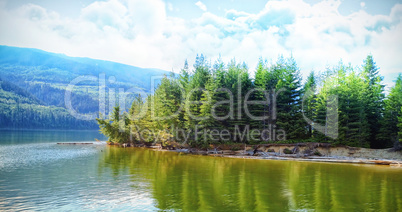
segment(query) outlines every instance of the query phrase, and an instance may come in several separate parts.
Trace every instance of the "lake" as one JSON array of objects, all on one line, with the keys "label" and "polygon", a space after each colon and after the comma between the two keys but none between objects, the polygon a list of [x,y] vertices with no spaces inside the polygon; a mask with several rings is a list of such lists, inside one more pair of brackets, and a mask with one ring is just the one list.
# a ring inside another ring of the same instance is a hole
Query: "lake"
[{"label": "lake", "polygon": [[[98,143],[94,139],[107,140],[96,131],[22,131],[0,130],[0,211],[19,211],[23,210],[36,211],[100,211],[262,211],[402,211],[402,168],[384,166],[264,160],[225,158],[218,157],[187,155],[170,152],[136,148],[119,148]],[[58,145],[57,142],[89,142],[96,143],[92,145]]]}]

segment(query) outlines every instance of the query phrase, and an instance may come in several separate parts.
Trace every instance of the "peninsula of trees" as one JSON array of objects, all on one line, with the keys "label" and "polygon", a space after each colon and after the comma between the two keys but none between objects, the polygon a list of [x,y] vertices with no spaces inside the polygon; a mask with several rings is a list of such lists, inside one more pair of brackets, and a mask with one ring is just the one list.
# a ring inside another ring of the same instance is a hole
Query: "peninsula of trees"
[{"label": "peninsula of trees", "polygon": [[[386,148],[399,145],[402,140],[402,73],[397,78],[395,84],[386,94],[383,82],[372,56],[368,55],[358,68],[341,63],[320,73],[311,72],[304,83],[294,58],[280,58],[273,64],[268,64],[267,60],[260,59],[255,71],[254,77],[250,77],[250,71],[245,63],[238,63],[234,60],[226,64],[219,59],[212,65],[201,55],[196,57],[194,68],[190,69],[186,61],[184,67],[179,75],[172,74],[162,78],[155,92],[145,97],[138,95],[128,112],[121,111],[118,105],[109,117],[97,119],[102,132],[109,137],[109,142],[120,143],[153,142],[166,143],[170,141],[184,142],[192,146],[205,146],[210,144],[231,143],[257,144],[271,142],[289,143],[304,142],[322,142],[359,147]],[[246,137],[242,133],[255,129],[267,130],[259,137]],[[213,138],[208,134],[198,132],[224,132],[226,140],[219,136]]]}]

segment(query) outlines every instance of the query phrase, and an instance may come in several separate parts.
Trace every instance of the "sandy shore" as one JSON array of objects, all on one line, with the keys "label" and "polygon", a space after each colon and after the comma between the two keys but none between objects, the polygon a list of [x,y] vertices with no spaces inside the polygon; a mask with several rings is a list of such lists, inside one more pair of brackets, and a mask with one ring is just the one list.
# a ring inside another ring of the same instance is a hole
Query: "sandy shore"
[{"label": "sandy shore", "polygon": [[387,165],[398,167],[402,167],[402,152],[391,151],[391,149],[378,149],[360,148],[344,146],[338,147],[331,146],[327,144],[315,143],[306,143],[302,144],[274,144],[250,146],[243,147],[243,150],[234,150],[233,146],[221,146],[205,150],[201,150],[192,148],[171,149],[169,150],[163,149],[159,146],[152,146],[155,150],[162,151],[172,151],[187,154],[207,155],[211,156],[220,157],[254,159],[281,160],[306,161],[317,162],[344,163],[364,164]]},{"label": "sandy shore", "polygon": [[370,159],[358,158],[344,158],[342,159],[334,157],[318,157],[298,158],[294,158],[285,156],[279,157],[271,157],[249,156],[222,156],[225,157],[241,158],[254,159],[259,159],[278,160],[282,160],[303,161],[319,162],[340,163],[346,163],[363,164],[384,165],[389,165],[393,166],[400,167],[402,168],[402,161],[398,160],[392,160],[380,159],[374,160]]}]

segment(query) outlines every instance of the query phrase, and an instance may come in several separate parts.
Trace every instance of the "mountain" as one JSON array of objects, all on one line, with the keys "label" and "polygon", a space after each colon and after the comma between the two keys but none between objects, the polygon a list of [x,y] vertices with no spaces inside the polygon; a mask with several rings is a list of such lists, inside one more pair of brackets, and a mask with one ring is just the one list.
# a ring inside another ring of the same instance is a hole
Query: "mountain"
[{"label": "mountain", "polygon": [[[93,75],[97,76],[101,73],[105,73],[107,77],[114,76],[118,82],[132,86],[132,84],[147,91],[150,91],[150,76],[158,76],[169,73],[159,69],[141,68],[113,62],[87,58],[71,57],[61,54],[57,54],[35,49],[4,46],[0,46],[0,65],[4,67],[8,65],[33,68],[34,67],[38,68],[33,73],[39,73],[42,75],[50,74],[53,76],[47,76],[44,80],[52,82],[68,82],[80,75]],[[12,73],[16,75],[20,73]],[[3,72],[2,72],[2,74],[8,74]]]},{"label": "mountain", "polygon": [[44,106],[41,101],[25,90],[14,84],[0,78],[0,128],[23,128],[46,129],[96,129],[97,125],[94,121],[79,120],[73,117],[65,108],[52,106]]},{"label": "mountain", "polygon": [[[0,100],[1,106],[4,110],[0,111],[1,122],[4,122],[6,116],[11,118],[6,120],[9,122],[19,122],[12,119],[11,112],[17,111],[17,104],[19,104],[19,109],[29,108],[29,105],[36,109],[30,113],[44,113],[37,108],[51,112],[51,114],[67,114],[65,97],[67,86],[73,83],[71,95],[71,104],[74,110],[82,114],[99,113],[99,98],[100,82],[104,82],[105,86],[104,90],[106,95],[104,101],[106,112],[119,101],[119,91],[132,91],[125,97],[125,104],[126,108],[130,107],[131,102],[138,93],[149,93],[151,89],[151,76],[161,76],[170,73],[162,70],[142,68],[127,65],[108,61],[98,60],[87,58],[71,57],[61,54],[57,54],[35,49],[4,46],[0,46],[0,63],[1,93]],[[16,126],[21,126],[21,122],[9,125]],[[64,125],[57,128],[71,128]],[[81,80],[91,76],[91,80]],[[90,126],[91,124],[86,123],[80,125]],[[52,126],[42,126],[41,128],[47,128]],[[76,125],[71,127],[76,128],[80,128]],[[4,114],[8,111],[8,115]]]}]

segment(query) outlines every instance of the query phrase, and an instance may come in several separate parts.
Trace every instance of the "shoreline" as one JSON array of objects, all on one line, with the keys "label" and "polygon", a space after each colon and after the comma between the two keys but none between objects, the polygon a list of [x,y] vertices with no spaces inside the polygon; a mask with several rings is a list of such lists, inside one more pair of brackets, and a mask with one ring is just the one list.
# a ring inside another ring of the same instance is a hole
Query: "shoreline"
[{"label": "shoreline", "polygon": [[391,151],[391,149],[374,149],[343,146],[332,146],[326,143],[300,143],[298,144],[276,144],[252,145],[242,146],[243,150],[236,150],[242,145],[225,145],[211,146],[211,149],[184,148],[183,146],[177,148],[170,146],[166,146],[162,147],[161,145],[150,146],[142,144],[132,145],[125,144],[117,145],[123,148],[130,147],[151,149],[155,151],[163,151],[176,152],[180,154],[199,155],[244,159],[276,160],[297,161],[317,162],[336,163],[364,164],[379,165],[386,165],[394,167],[402,167],[402,152]]},{"label": "shoreline", "polygon": [[[150,148],[146,148],[156,151],[166,151],[179,153],[183,154],[194,155],[198,155],[214,157],[236,158],[237,159],[248,159],[267,160],[271,160],[294,161],[314,162],[331,163],[342,163],[357,164],[380,165],[386,165],[394,167],[398,167],[402,168],[402,160],[377,159],[363,158],[358,158],[324,157],[317,156],[305,157],[298,157],[282,155],[283,156],[262,156],[242,155],[238,155],[216,154],[204,154],[203,152],[197,153],[189,153],[181,151],[173,150],[162,149]],[[145,148],[143,147],[133,147],[136,148]]]},{"label": "shoreline", "polygon": [[368,159],[360,158],[355,158],[343,159],[326,157],[304,158],[295,158],[283,156],[284,157],[268,157],[250,156],[246,157],[238,156],[223,156],[221,157],[236,158],[252,159],[273,160],[294,161],[316,162],[331,163],[340,163],[361,164],[382,165],[386,165],[400,167],[402,168],[402,161],[394,160],[385,160],[381,159],[377,160]]}]

